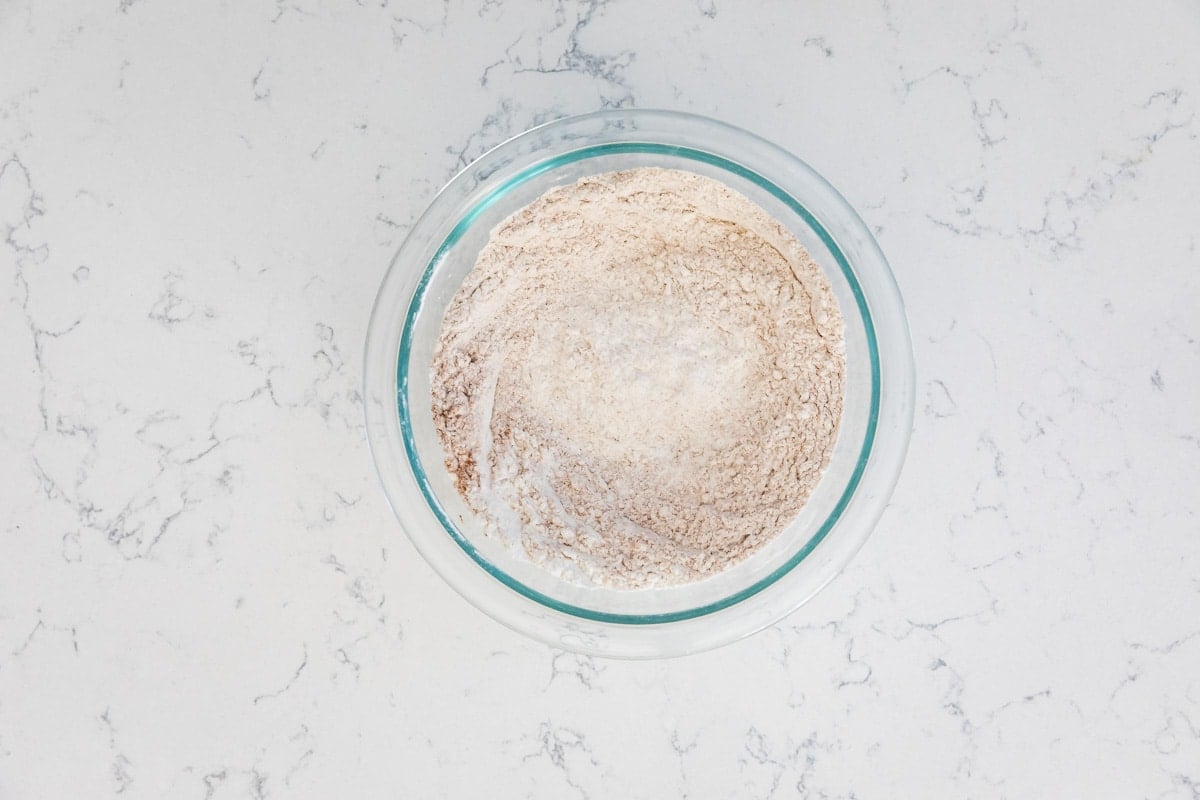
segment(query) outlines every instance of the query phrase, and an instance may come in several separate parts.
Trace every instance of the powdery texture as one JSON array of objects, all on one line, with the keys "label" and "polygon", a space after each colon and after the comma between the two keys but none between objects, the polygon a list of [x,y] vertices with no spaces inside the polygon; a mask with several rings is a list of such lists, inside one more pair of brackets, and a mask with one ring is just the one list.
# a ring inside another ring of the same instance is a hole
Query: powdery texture
[{"label": "powdery texture", "polygon": [[752,201],[712,179],[679,170],[641,168],[589,177],[549,192],[496,227],[445,314],[432,365],[434,422],[458,490],[483,520],[489,534],[522,546],[531,560],[577,582],[632,588],[692,581],[728,568],[777,535],[807,501],[829,461],[841,418],[844,372],[842,317],[826,277],[794,236]]}]

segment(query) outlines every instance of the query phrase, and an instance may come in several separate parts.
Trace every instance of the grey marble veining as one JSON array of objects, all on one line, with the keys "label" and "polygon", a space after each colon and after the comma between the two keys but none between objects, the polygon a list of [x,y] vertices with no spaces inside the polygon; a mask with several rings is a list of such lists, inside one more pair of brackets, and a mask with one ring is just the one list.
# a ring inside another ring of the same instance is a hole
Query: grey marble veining
[{"label": "grey marble veining", "polygon": [[[855,2],[827,4],[709,0],[550,2],[260,2],[219,4],[126,0],[92,4],[10,3],[0,8],[0,496],[0,797],[257,798],[388,797],[1105,797],[1200,797],[1200,258],[1195,250],[1200,209],[1200,10],[1194,5]],[[693,110],[738,124],[794,150],[829,178],[861,212],[889,256],[908,305],[918,368],[918,412],[908,464],[879,529],[847,571],[812,603],[768,631],[712,653],[661,663],[617,663],[552,651],[512,634],[469,607],[431,573],[399,532],[374,482],[360,418],[361,345],[374,289],[411,222],[450,175],[500,140],[561,114],[625,105]]]}]

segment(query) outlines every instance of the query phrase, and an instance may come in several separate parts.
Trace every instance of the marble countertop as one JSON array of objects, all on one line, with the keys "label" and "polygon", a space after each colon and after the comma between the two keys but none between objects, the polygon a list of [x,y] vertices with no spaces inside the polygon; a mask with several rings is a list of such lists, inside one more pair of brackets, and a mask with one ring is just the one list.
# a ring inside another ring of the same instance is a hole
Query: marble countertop
[{"label": "marble countertop", "polygon": [[[301,0],[226,3],[149,1],[25,2],[0,4],[0,536],[0,798],[747,797],[1195,798],[1200,795],[1200,134],[1200,9],[1194,4],[907,2],[824,3]],[[866,548],[819,598],[769,630],[714,652],[665,662],[617,663],[554,651],[510,632],[465,603],[420,560],[395,523],[376,484],[360,417],[361,352],[369,306],[391,255],[432,194],[469,159],[540,120],[615,105],[685,109],[736,123],[794,150],[839,187],[878,235],[907,301],[917,362],[917,415],[909,459],[891,504]]]}]

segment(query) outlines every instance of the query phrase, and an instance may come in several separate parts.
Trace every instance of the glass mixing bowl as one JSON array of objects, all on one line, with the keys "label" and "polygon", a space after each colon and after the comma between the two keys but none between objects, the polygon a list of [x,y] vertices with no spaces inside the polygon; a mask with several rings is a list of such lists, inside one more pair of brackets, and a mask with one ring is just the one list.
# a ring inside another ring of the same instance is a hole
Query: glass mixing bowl
[{"label": "glass mixing bowl", "polygon": [[[914,404],[914,378],[910,339],[900,294],[883,255],[864,223],[832,186],[797,157],[749,133],[703,117],[671,112],[621,109],[566,118],[537,127],[489,151],[451,180],[417,221],[387,270],[372,312],[365,352],[365,405],[368,439],[383,488],[405,532],[431,566],[470,602],[505,625],[558,647],[603,656],[645,658],[677,655],[718,646],[771,625],[804,603],[835,576],[868,537],[896,482],[909,440]],[[845,317],[846,393],[840,431],[828,470],[803,510],[783,532],[741,563],[708,579],[679,586],[639,590],[579,586],[557,578],[483,533],[481,524],[455,490],[431,419],[430,362],[444,312],[495,225],[548,190],[588,175],[642,166],[678,167],[716,179],[754,200],[793,232],[825,270]]]}]

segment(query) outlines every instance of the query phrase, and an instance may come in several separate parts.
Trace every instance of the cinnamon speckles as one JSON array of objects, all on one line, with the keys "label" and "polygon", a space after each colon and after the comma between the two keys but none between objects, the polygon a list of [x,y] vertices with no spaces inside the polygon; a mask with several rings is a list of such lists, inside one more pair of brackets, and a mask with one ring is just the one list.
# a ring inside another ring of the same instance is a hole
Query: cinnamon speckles
[{"label": "cinnamon speckles", "polygon": [[575,582],[634,588],[694,581],[733,566],[779,533],[807,501],[829,461],[841,417],[844,375],[843,321],[827,279],[794,236],[753,202],[713,179],[677,170],[643,168],[589,177],[550,191],[497,227],[445,314],[432,365],[434,422],[458,489],[491,534],[520,547],[535,562]]}]

